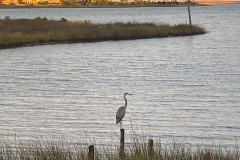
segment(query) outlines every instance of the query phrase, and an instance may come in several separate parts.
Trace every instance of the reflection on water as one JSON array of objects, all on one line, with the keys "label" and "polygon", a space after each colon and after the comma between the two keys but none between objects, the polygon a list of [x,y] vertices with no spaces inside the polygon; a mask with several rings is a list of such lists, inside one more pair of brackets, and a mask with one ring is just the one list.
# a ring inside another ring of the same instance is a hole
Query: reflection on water
[{"label": "reflection on water", "polygon": [[[192,9],[194,20],[208,28],[209,33],[200,36],[124,41],[114,41],[91,43],[49,45],[0,50],[0,123],[1,129],[0,134],[1,140],[14,138],[15,132],[22,139],[26,140],[41,136],[47,137],[54,136],[65,136],[71,141],[88,141],[92,139],[98,140],[103,142],[118,141],[119,126],[115,124],[115,114],[118,108],[124,104],[123,97],[123,92],[130,92],[134,94],[128,97],[128,106],[126,115],[123,123],[128,139],[132,133],[131,123],[133,124],[133,128],[145,136],[159,137],[163,139],[171,139],[172,137],[192,143],[209,143],[213,141],[225,145],[234,145],[239,138],[240,128],[239,124],[240,102],[240,72],[239,41],[240,31],[238,26],[239,20],[238,16],[240,11],[236,9],[239,5],[226,5],[211,7],[196,7]],[[51,14],[53,18],[67,17],[75,20],[79,18],[76,13],[88,12],[83,19],[90,19],[94,21],[120,20],[127,21],[132,17],[133,20],[167,22],[178,23],[178,21],[184,21],[186,12],[184,8],[154,8],[130,9],[34,9],[0,10],[1,15],[18,12],[15,16],[22,16],[27,13],[31,17],[44,16],[44,14]],[[62,12],[66,15],[61,17],[58,12]],[[106,18],[109,13],[114,16]],[[162,17],[157,13],[161,12]],[[45,10],[49,12],[39,12]]]}]

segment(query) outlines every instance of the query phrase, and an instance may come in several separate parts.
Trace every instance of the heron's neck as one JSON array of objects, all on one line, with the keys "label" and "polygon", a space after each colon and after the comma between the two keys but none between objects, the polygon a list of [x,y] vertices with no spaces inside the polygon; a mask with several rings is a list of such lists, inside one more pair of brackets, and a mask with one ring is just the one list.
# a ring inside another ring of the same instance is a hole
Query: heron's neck
[{"label": "heron's neck", "polygon": [[125,94],[124,96],[125,104],[124,106],[126,109],[127,105],[127,100]]}]

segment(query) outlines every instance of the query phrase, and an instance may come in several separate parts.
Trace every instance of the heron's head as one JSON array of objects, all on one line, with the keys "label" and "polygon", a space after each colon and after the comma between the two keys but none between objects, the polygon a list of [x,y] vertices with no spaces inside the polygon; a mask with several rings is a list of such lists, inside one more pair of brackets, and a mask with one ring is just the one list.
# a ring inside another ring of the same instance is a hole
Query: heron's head
[{"label": "heron's head", "polygon": [[124,96],[129,95],[134,95],[129,93],[124,93]]}]

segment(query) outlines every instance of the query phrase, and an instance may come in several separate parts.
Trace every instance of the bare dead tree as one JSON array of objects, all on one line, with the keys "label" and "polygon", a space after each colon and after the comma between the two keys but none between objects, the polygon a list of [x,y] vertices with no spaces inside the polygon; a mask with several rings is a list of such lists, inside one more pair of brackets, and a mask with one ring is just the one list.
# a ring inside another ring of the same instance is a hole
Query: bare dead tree
[{"label": "bare dead tree", "polygon": [[187,4],[188,6],[188,11],[189,21],[189,25],[192,26],[191,15],[190,7],[191,1],[192,0],[188,0]]}]

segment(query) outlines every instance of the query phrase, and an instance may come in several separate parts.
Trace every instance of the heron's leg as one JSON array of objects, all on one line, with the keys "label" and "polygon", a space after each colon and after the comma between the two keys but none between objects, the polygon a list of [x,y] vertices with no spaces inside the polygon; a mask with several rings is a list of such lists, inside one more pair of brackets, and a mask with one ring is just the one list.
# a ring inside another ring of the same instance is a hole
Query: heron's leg
[{"label": "heron's leg", "polygon": [[120,129],[122,129],[122,120],[120,123]]}]

